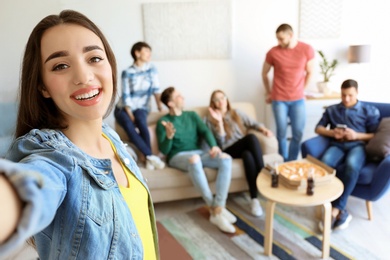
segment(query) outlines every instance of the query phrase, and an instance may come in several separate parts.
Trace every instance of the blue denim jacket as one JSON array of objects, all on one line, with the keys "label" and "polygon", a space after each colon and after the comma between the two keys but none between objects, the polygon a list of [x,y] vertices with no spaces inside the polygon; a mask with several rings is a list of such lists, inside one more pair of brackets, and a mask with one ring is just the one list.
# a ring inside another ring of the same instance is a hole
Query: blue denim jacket
[{"label": "blue denim jacket", "polygon": [[[0,246],[0,257],[20,244],[34,234],[38,252],[41,259],[143,259],[143,246],[130,211],[121,194],[112,172],[110,159],[96,159],[86,154],[73,144],[62,132],[54,130],[33,130],[26,135],[17,139],[12,146],[6,158],[11,161],[0,160],[0,172],[4,172],[16,189],[20,197],[25,203],[21,220],[16,233],[4,244]],[[121,160],[138,179],[147,187],[139,169],[135,162],[129,155],[116,133],[105,124],[102,131],[113,141]],[[149,198],[149,213],[153,224],[152,227],[156,248],[158,244],[153,204]]]}]

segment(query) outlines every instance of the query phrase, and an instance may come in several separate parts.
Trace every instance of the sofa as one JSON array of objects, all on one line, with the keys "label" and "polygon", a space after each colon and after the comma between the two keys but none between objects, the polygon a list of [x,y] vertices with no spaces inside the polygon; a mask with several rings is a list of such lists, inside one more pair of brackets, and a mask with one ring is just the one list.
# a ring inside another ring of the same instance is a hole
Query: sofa
[{"label": "sofa", "polygon": [[16,102],[0,102],[0,109],[1,113],[0,120],[0,158],[3,158],[8,150],[14,138],[15,129],[16,125],[17,111],[18,107]]},{"label": "sofa", "polygon": [[[388,190],[390,186],[390,155],[390,131],[388,127],[384,132],[380,130],[381,126],[380,125],[374,137],[370,142],[374,141],[381,133],[385,138],[377,141],[374,148],[380,151],[382,147],[388,150],[384,157],[379,160],[367,160],[360,172],[358,181],[351,195],[365,200],[367,209],[368,217],[369,221],[373,218],[372,207],[372,201],[375,201],[381,198]],[[303,142],[301,148],[302,156],[305,157],[310,155],[316,158],[321,158],[326,149],[329,145],[330,139],[322,136],[317,136]],[[390,103],[362,102],[375,106],[379,109],[381,117],[381,125],[384,118],[390,118]],[[342,164],[335,170],[342,171],[345,165]]]},{"label": "sofa", "polygon": [[[115,123],[115,129],[122,140],[130,146],[129,152],[134,150],[139,163],[140,169],[148,184],[154,203],[192,198],[201,197],[200,193],[195,189],[188,175],[181,171],[167,166],[161,170],[149,170],[144,167],[143,160],[143,156],[131,143],[127,135],[123,129],[119,124]],[[263,153],[264,164],[271,164],[275,162],[282,163],[283,159],[278,153],[278,145],[276,137],[266,137],[260,133],[251,130],[259,139]],[[232,165],[232,178],[229,193],[247,191],[248,187],[245,176],[243,164],[241,159],[234,159]],[[148,117],[148,125],[151,138],[152,153],[163,157],[158,148],[155,129],[157,121],[162,116],[169,112],[167,110],[160,112],[151,112]],[[237,102],[231,104],[233,108],[239,109],[255,119],[257,119],[254,106],[248,102]],[[211,188],[215,193],[215,183],[217,171],[209,168],[205,168],[205,172]],[[188,109],[197,112],[202,119],[207,114],[207,106],[195,107]]]}]

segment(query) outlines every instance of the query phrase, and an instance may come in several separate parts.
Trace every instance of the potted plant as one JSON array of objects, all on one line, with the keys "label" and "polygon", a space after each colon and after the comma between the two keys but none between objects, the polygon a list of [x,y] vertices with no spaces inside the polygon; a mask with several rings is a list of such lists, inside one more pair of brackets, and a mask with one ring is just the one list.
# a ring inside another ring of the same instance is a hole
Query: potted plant
[{"label": "potted plant", "polygon": [[324,54],[321,50],[316,51],[318,52],[322,59],[319,64],[320,65],[321,73],[323,76],[323,81],[318,83],[317,85],[320,92],[324,93],[329,92],[328,83],[330,80],[330,78],[335,74],[333,73],[338,64],[338,61],[335,59],[331,62],[328,61]]}]

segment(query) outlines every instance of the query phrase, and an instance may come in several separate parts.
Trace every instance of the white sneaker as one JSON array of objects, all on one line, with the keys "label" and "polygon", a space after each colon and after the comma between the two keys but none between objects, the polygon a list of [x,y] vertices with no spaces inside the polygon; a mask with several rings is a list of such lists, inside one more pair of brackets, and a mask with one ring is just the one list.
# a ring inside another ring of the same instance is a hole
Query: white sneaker
[{"label": "white sneaker", "polygon": [[237,220],[236,216],[234,215],[229,211],[225,208],[222,208],[222,209],[221,213],[224,218],[230,223],[232,224],[236,222]]},{"label": "white sneaker", "polygon": [[215,225],[222,231],[228,233],[235,233],[236,231],[235,227],[226,219],[222,216],[222,213],[214,215],[212,215],[210,217],[210,222]]},{"label": "white sneaker", "polygon": [[149,162],[155,167],[153,168],[159,169],[163,169],[165,167],[165,163],[157,156],[153,155],[148,155],[150,156],[146,156],[147,162]]},{"label": "white sneaker", "polygon": [[146,160],[145,168],[149,170],[155,170],[155,168],[151,162],[152,161]]},{"label": "white sneaker", "polygon": [[263,211],[260,204],[259,200],[256,198],[255,198],[251,200],[251,211],[252,215],[257,216],[255,217],[260,217],[263,213]]}]

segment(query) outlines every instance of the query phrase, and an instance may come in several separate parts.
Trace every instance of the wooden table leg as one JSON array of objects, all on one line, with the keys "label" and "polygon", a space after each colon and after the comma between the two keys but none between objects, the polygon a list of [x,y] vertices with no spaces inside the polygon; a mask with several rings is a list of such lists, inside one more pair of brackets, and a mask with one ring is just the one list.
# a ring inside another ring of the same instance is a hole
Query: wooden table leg
[{"label": "wooden table leg", "polygon": [[330,250],[330,241],[331,221],[331,215],[332,207],[330,202],[328,202],[323,204],[324,211],[323,218],[323,230],[322,253],[322,257],[323,259],[327,259],[329,258]]},{"label": "wooden table leg", "polygon": [[264,247],[264,254],[268,256],[273,254],[272,253],[272,249],[273,233],[273,221],[275,205],[275,201],[267,200],[266,207],[266,219],[265,228]]},{"label": "wooden table leg", "polygon": [[315,206],[315,217],[316,221],[320,221],[323,220],[323,206],[321,205],[317,205],[319,206]]}]

